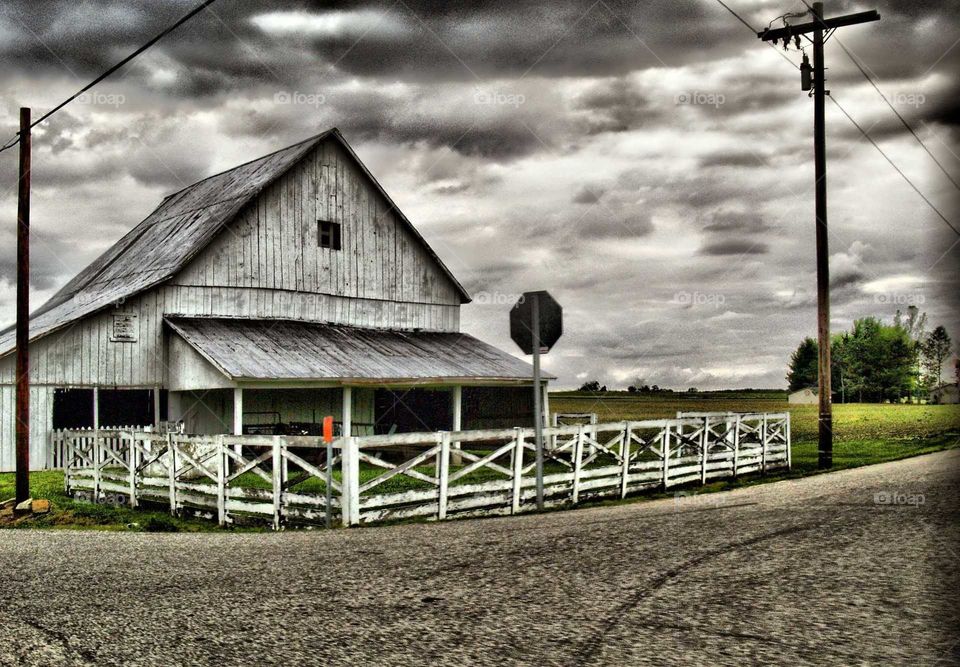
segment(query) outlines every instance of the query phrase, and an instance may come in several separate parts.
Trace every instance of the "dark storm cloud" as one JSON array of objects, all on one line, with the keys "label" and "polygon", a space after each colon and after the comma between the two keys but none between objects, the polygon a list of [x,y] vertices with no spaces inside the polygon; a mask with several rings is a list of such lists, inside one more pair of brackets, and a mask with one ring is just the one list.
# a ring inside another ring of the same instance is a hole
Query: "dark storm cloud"
[{"label": "dark storm cloud", "polygon": [[[69,264],[72,243],[32,229],[31,240],[30,284],[35,290],[48,290],[61,284],[72,275],[73,268]],[[0,282],[5,282],[12,286],[16,284],[17,267],[16,262],[16,237],[13,229],[6,229],[0,236]]]},{"label": "dark storm cloud", "polygon": [[718,211],[711,216],[710,222],[703,227],[703,231],[722,234],[729,233],[757,233],[764,232],[770,229],[769,225],[758,215],[754,213],[744,212]]},{"label": "dark storm cloud", "polygon": [[636,83],[623,79],[618,79],[611,81],[606,81],[596,84],[579,96],[574,105],[575,110],[582,113],[583,130],[590,135],[605,132],[625,132],[650,123],[660,116],[660,112],[653,108],[649,101],[637,88]]},{"label": "dark storm cloud", "polygon": [[698,252],[703,255],[716,256],[729,256],[763,254],[768,253],[770,248],[768,244],[749,239],[744,239],[733,238],[729,239],[718,239],[710,242],[701,247]]},{"label": "dark storm cloud", "polygon": [[709,154],[700,158],[699,162],[701,167],[705,168],[714,167],[764,167],[769,164],[769,160],[767,156],[751,151],[722,151]]},{"label": "dark storm cloud", "polygon": [[572,203],[583,204],[594,204],[598,202],[604,193],[604,189],[597,186],[585,185],[578,188],[571,199]]},{"label": "dark storm cloud", "polygon": [[[567,387],[583,374],[615,386],[630,368],[661,385],[782,384],[784,360],[814,319],[813,226],[785,235],[811,212],[810,104],[799,90],[798,75],[713,0],[630,2],[338,2],[235,0],[219,3],[161,42],[100,90],[126,95],[123,106],[73,105],[37,133],[35,156],[38,236],[34,288],[53,289],[155,206],[160,195],[213,172],[337,125],[470,291],[490,298],[462,311],[467,332],[489,331],[489,339],[507,349],[504,300],[523,289],[549,288],[562,300],[571,325],[552,362]],[[0,102],[4,134],[13,133],[16,108],[25,98],[40,108],[61,99],[191,8],[199,0],[7,1],[0,8]],[[940,225],[831,104],[828,108],[831,187],[870,196],[832,198],[832,272],[838,321],[867,313],[875,304],[865,287],[872,281],[933,269],[946,295],[955,278],[934,263],[954,239],[928,247],[917,236]],[[956,143],[958,47],[949,52],[960,17],[960,3],[879,1],[882,22],[838,32],[922,135]],[[880,141],[904,138],[905,131],[839,48],[835,40],[827,46],[831,87],[843,105]],[[12,268],[12,239],[0,238],[0,303],[9,318]],[[947,211],[951,201],[928,182],[904,143],[890,152]],[[742,0],[734,7],[758,28],[789,6]],[[768,369],[745,381],[740,368],[747,348]],[[15,151],[0,157],[0,178],[16,182]],[[837,0],[828,14],[863,10],[859,3]],[[323,97],[315,105],[284,102],[293,95]],[[680,292],[708,297],[706,306],[676,299]]]}]

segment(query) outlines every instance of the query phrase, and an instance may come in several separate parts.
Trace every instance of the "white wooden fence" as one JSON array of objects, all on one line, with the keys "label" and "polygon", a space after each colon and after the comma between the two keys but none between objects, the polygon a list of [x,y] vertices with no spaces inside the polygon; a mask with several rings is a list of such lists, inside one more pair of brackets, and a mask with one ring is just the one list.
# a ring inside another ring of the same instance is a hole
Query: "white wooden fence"
[{"label": "white wooden fence", "polygon": [[[402,434],[340,438],[328,446],[313,436],[197,436],[113,430],[65,432],[65,484],[67,492],[91,501],[137,504],[146,501],[165,504],[174,513],[193,510],[227,524],[244,515],[269,518],[276,529],[287,523],[339,522],[345,525],[415,517],[442,519],[465,516],[518,513],[536,508],[535,450],[533,428]],[[635,491],[669,488],[791,467],[790,414],[711,414],[673,419],[559,426],[545,428],[545,500],[547,505],[575,504],[589,498],[622,497]],[[397,462],[412,449],[418,453]]]}]

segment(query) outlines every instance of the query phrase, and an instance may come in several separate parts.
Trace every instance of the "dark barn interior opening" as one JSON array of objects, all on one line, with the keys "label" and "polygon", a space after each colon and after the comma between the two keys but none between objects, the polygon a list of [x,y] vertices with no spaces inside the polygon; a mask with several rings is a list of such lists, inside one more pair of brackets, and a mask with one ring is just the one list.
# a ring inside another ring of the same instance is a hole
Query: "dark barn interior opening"
[{"label": "dark barn interior opening", "polygon": [[428,431],[447,430],[451,428],[453,415],[452,396],[449,390],[414,389],[377,389],[375,393],[375,434],[421,432]]},{"label": "dark barn interior opening", "polygon": [[532,387],[464,387],[462,397],[462,429],[467,430],[511,428],[517,426],[532,427],[534,411]]},{"label": "dark barn interior opening", "polygon": [[[147,426],[155,423],[154,406],[154,391],[147,389],[118,389],[114,390],[100,389],[99,394],[99,424],[101,428],[105,428],[125,426]],[[161,419],[165,417],[165,411],[166,391],[161,391],[160,398],[160,415]]]},{"label": "dark barn interior opening", "polygon": [[[97,424],[102,428],[112,428],[124,426],[149,426],[155,424],[154,405],[154,390],[144,389],[99,389],[96,403],[93,389],[59,388],[54,390],[52,425],[52,429],[83,429],[92,428]],[[165,420],[167,411],[167,392],[162,390],[159,397],[160,418]],[[98,420],[94,419],[94,403],[98,404]]]},{"label": "dark barn interior opening", "polygon": [[52,426],[53,430],[68,429],[76,429],[93,428],[94,424],[93,405],[93,389],[69,389],[59,388],[54,390],[52,418]]}]

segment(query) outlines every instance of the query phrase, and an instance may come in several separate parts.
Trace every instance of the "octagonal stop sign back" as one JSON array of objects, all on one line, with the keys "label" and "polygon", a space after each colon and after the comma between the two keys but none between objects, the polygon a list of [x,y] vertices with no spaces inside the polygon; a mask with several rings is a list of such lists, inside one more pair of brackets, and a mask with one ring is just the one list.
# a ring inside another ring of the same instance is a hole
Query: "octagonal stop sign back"
[{"label": "octagonal stop sign back", "polygon": [[525,292],[510,311],[510,333],[512,340],[518,344],[525,354],[533,354],[533,304],[537,302],[539,314],[540,349],[541,353],[546,352],[555,344],[562,334],[562,308],[547,291]]}]

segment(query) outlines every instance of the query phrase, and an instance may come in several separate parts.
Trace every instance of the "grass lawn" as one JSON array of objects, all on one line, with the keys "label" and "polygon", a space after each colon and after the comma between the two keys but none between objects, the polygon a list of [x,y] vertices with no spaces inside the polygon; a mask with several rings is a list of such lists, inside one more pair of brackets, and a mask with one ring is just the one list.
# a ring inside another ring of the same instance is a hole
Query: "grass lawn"
[{"label": "grass lawn", "polygon": [[[960,406],[846,404],[834,406],[834,469],[840,469],[885,462],[954,447],[960,443]],[[612,393],[590,396],[569,393],[550,395],[551,409],[555,412],[597,412],[601,421],[637,420],[674,417],[677,411],[722,411],[791,412],[793,444],[793,472],[765,477],[756,476],[709,484],[698,491],[717,491],[784,478],[817,473],[816,430],[816,406],[789,406],[780,395],[726,395],[719,398],[699,396],[673,395],[641,396]],[[31,474],[32,496],[52,500],[52,513],[36,517],[26,517],[3,525],[16,527],[162,531],[197,531],[220,530],[213,521],[172,517],[161,509],[150,511],[75,502],[64,494],[62,472],[42,471]],[[378,488],[382,493],[429,487],[424,483],[398,475]],[[2,473],[0,477],[0,500],[14,496],[13,473]],[[269,488],[269,484],[249,472],[240,481],[242,487]],[[384,470],[365,465],[361,469],[361,483],[374,478]],[[318,480],[310,480],[298,490],[322,494],[324,485]],[[470,482],[498,477],[493,471],[482,470],[470,475]],[[433,466],[424,466],[417,469],[430,475]]]},{"label": "grass lawn", "polygon": [[[193,532],[219,529],[216,522],[176,517],[163,510],[153,511],[75,501],[65,494],[62,471],[49,470],[33,472],[30,477],[31,495],[35,498],[45,498],[51,500],[51,510],[49,514],[20,518],[8,523],[0,523],[0,526],[20,528],[49,528],[127,530],[155,532]],[[0,477],[0,499],[12,498],[15,494],[14,473],[2,473]]]}]

